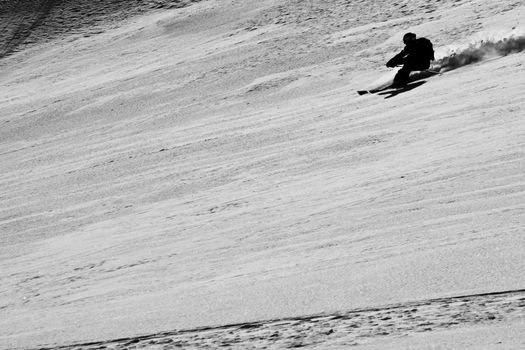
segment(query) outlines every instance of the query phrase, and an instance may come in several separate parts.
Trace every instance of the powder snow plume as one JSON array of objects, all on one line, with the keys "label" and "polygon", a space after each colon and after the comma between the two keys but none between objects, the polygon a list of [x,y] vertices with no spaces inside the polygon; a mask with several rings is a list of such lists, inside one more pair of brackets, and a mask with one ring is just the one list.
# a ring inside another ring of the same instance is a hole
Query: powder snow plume
[{"label": "powder snow plume", "polygon": [[449,71],[460,67],[487,59],[498,57],[502,57],[511,54],[520,52],[525,50],[525,35],[521,35],[511,34],[512,35],[498,38],[490,37],[485,37],[474,41],[465,46],[453,48],[446,48],[445,55],[439,58],[440,54],[435,55],[439,57],[434,64],[433,67],[442,71]]}]

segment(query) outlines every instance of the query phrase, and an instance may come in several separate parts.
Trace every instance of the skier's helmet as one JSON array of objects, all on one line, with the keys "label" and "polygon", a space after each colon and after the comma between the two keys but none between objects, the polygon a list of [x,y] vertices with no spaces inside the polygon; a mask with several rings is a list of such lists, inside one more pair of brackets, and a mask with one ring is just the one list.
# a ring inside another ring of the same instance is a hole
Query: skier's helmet
[{"label": "skier's helmet", "polygon": [[409,44],[416,40],[416,34],[412,33],[409,32],[409,33],[404,34],[403,38],[403,42],[406,44]]}]

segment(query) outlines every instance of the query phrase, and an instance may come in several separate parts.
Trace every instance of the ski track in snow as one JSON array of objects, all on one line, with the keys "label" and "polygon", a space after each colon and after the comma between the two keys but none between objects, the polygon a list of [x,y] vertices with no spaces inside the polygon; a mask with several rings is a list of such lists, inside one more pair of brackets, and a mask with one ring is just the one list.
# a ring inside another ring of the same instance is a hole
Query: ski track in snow
[{"label": "ski track in snow", "polygon": [[73,344],[46,348],[44,345],[39,350],[56,349],[82,349],[91,350],[111,349],[126,350],[131,349],[171,349],[184,348],[213,349],[225,348],[230,349],[259,349],[322,348],[333,346],[354,346],[367,343],[367,339],[406,336],[416,333],[437,331],[452,328],[519,320],[525,320],[525,290],[510,291],[443,298],[406,303],[375,308],[353,310],[332,314],[323,314],[264,321],[168,332],[112,340]]}]

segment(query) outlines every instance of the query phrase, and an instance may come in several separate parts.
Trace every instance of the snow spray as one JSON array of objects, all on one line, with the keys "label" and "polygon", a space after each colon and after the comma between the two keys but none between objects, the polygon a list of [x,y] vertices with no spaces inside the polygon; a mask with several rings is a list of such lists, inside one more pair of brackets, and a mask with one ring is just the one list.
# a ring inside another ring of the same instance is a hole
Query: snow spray
[{"label": "snow spray", "polygon": [[488,33],[480,33],[474,36],[470,42],[462,45],[450,45],[436,50],[436,62],[432,65],[434,69],[438,69],[443,72],[452,70],[470,64],[476,63],[487,59],[505,56],[514,53],[520,52],[525,50],[525,35],[523,30],[513,28],[513,30],[506,33],[501,31]]}]

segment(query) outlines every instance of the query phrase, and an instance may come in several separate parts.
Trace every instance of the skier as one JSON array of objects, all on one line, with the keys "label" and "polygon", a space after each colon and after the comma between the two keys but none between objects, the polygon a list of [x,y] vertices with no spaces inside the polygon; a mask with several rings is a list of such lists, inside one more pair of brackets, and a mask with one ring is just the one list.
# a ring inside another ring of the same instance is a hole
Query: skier
[{"label": "skier", "polygon": [[394,79],[394,85],[399,86],[406,85],[409,81],[409,75],[411,71],[420,71],[428,69],[430,66],[430,61],[434,60],[434,52],[432,42],[425,38],[416,38],[416,34],[412,33],[406,33],[403,37],[403,41],[405,45],[405,48],[386,63],[386,67],[393,68],[399,65],[404,65],[397,73]]}]

